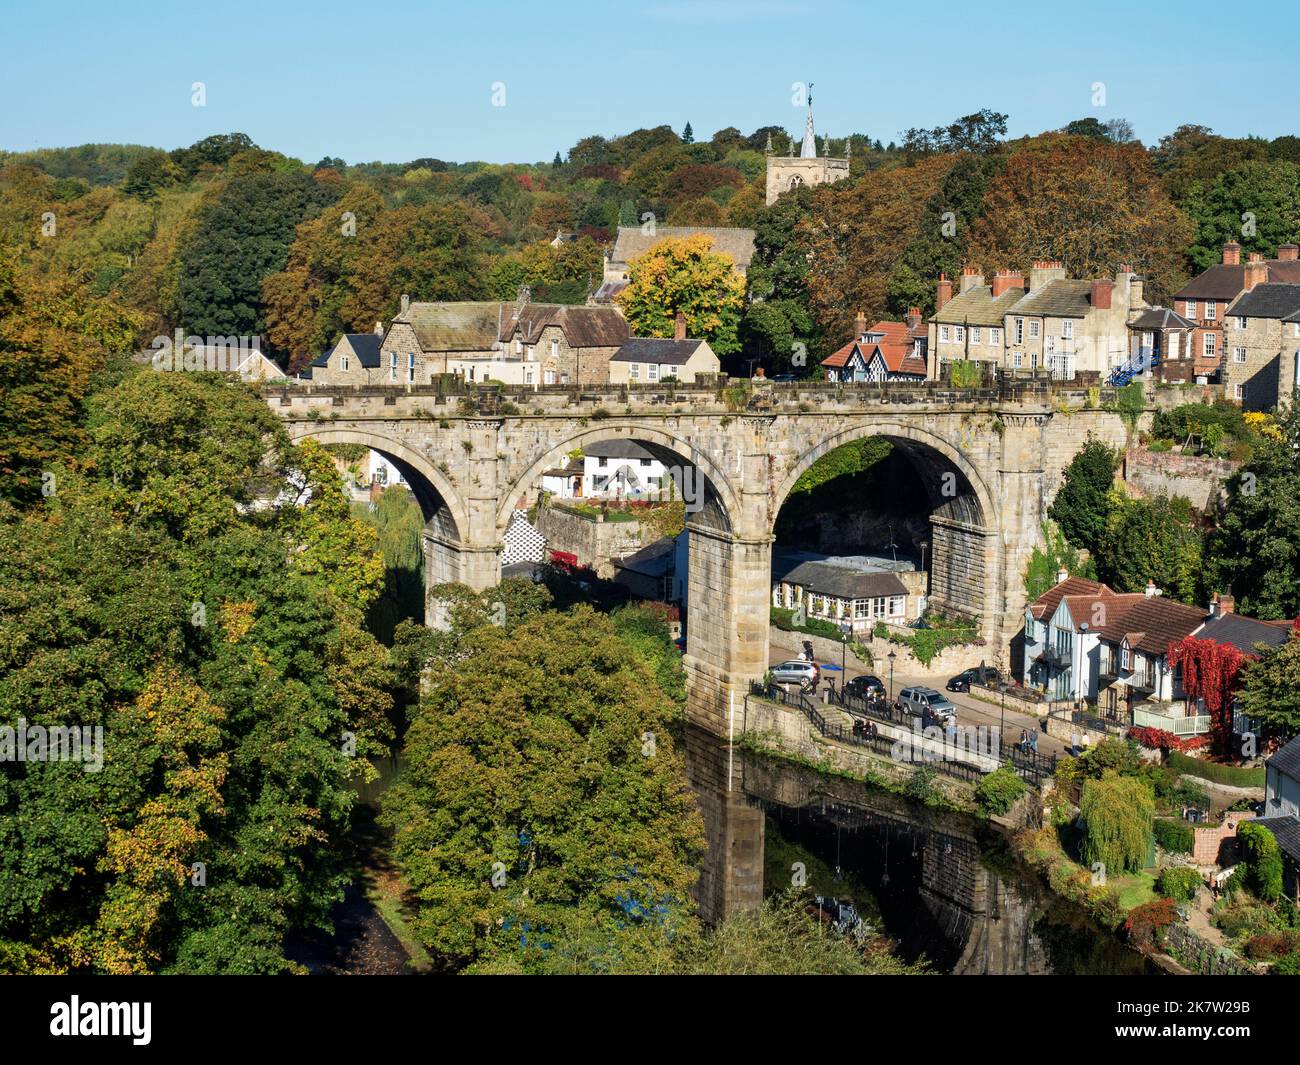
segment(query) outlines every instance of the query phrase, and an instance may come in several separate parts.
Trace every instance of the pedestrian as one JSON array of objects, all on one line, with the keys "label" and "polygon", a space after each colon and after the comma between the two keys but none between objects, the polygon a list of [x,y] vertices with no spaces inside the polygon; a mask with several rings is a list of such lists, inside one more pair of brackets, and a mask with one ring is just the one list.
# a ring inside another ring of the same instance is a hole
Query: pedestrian
[{"label": "pedestrian", "polygon": [[1081,753],[1086,754],[1090,741],[1088,733],[1086,731],[1082,734],[1081,747]]},{"label": "pedestrian", "polygon": [[1017,746],[1022,751],[1028,748],[1028,734],[1026,729],[1022,728]]}]

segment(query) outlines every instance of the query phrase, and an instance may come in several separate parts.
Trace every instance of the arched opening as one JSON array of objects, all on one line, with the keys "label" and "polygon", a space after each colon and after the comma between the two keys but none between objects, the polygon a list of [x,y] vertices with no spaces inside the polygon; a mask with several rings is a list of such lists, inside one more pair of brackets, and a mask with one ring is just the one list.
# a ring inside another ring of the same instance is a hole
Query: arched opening
[{"label": "arched opening", "polygon": [[[677,608],[685,631],[690,629],[689,575],[693,539],[704,533],[730,534],[736,498],[724,472],[688,442],[656,427],[604,425],[585,427],[530,464],[504,498],[498,516],[498,529],[503,541],[503,576],[537,574],[537,562],[549,562],[579,571],[592,599],[618,602],[622,598],[664,602]],[[531,557],[519,562],[518,544],[534,536]]]},{"label": "arched opening", "polygon": [[[461,531],[467,523],[464,507],[449,480],[429,460],[397,440],[361,430],[305,425],[289,430],[294,441],[312,438],[325,445],[355,445],[368,450],[351,493],[354,503],[368,511],[367,518],[378,527],[387,570],[384,594],[372,610],[372,629],[383,640],[396,623],[406,617],[427,621],[425,590],[433,585],[463,581],[461,558]],[[413,556],[407,517],[402,511],[399,498],[403,489],[419,508],[421,524]]]},{"label": "arched opening", "polygon": [[879,424],[858,427],[833,435],[803,457],[774,497],[778,505],[773,528],[771,601],[782,640],[773,639],[772,660],[798,650],[807,633],[870,644],[881,631],[900,637],[927,626],[969,630],[972,642],[982,635],[999,608],[995,598],[997,557],[992,496],[960,450],[925,430],[903,425]]}]

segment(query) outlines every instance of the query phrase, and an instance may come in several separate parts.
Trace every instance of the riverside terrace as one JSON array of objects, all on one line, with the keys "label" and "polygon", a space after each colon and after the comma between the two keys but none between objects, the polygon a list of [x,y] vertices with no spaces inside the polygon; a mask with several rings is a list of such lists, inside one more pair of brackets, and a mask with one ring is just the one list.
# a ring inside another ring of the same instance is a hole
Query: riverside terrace
[{"label": "riverside terrace", "polygon": [[698,724],[722,736],[749,686],[767,671],[771,549],[777,513],[802,472],[835,447],[871,436],[884,436],[907,458],[931,501],[931,602],[937,609],[979,618],[981,633],[1000,659],[1024,612],[1023,573],[1063,470],[1090,435],[1119,447],[1150,415],[1150,409],[1121,415],[1113,392],[1038,377],[997,377],[994,387],[964,390],[939,383],[760,384],[747,381],[688,387],[476,388],[454,381],[426,386],[313,386],[309,381],[263,387],[263,394],[294,440],[363,444],[384,454],[404,473],[423,509],[426,583],[460,582],[478,590],[499,584],[504,534],[514,511],[534,490],[540,476],[574,450],[603,440],[632,439],[701,488],[700,498],[688,501],[688,715]]}]

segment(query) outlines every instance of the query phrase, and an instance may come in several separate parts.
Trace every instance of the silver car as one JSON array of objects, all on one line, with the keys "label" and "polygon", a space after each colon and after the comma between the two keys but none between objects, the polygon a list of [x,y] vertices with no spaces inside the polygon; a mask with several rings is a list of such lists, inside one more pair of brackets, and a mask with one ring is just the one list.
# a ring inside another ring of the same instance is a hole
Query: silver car
[{"label": "silver car", "polygon": [[790,660],[772,667],[770,672],[772,681],[779,684],[797,684],[805,688],[815,686],[820,678],[820,670],[816,663],[799,660]]},{"label": "silver car", "polygon": [[956,708],[947,697],[933,688],[923,687],[910,687],[902,690],[899,695],[898,704],[904,712],[921,717],[923,725],[938,724],[945,728],[956,723]]}]

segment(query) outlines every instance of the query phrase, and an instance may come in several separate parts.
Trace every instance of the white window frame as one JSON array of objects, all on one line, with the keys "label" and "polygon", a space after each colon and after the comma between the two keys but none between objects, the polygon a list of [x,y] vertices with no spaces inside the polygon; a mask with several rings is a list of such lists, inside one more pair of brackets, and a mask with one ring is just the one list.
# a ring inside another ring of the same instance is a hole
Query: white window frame
[{"label": "white window frame", "polygon": [[1018,345],[1023,343],[1025,330],[1025,322],[1023,318],[1015,318],[1013,321],[1013,329],[1014,343]]},{"label": "white window frame", "polygon": [[1205,319],[1211,321],[1217,320],[1217,301],[1213,300],[1205,300]]},{"label": "white window frame", "polygon": [[516,338],[515,343],[515,355],[522,355],[523,351],[523,343],[521,338]]},{"label": "white window frame", "polygon": [[558,339],[553,338],[550,343],[551,345],[551,355],[553,358],[558,357],[559,351],[559,343]]},{"label": "white window frame", "polygon": [[390,380],[396,383],[398,371],[398,357],[396,352],[390,352]]},{"label": "white window frame", "polygon": [[630,380],[636,381],[640,381],[640,364],[634,362],[629,364],[629,372]]},{"label": "white window frame", "polygon": [[1198,320],[1197,315],[1197,301],[1193,300],[1184,300],[1184,317],[1194,322]]},{"label": "white window frame", "polygon": [[1072,319],[1064,319],[1061,324],[1062,328],[1062,339],[1067,340],[1072,340],[1074,335],[1073,327],[1074,323]]},{"label": "white window frame", "polygon": [[415,378],[415,357],[414,353],[408,353],[408,382],[414,382]]},{"label": "white window frame", "polygon": [[659,377],[659,366],[656,364],[647,364],[647,380],[651,382],[657,381]]},{"label": "white window frame", "polygon": [[971,327],[970,334],[971,332],[971,344],[982,344],[982,331],[980,327]]},{"label": "white window frame", "polygon": [[1131,672],[1133,659],[1131,649],[1125,646],[1121,645],[1120,652],[1120,666],[1122,671]]},{"label": "white window frame", "polygon": [[1207,332],[1203,334],[1203,357],[1209,358],[1217,356],[1217,345],[1216,334],[1212,332]]},{"label": "white window frame", "polygon": [[1244,400],[1244,384],[1238,382],[1234,387],[1234,398],[1238,400]]},{"label": "white window frame", "polygon": [[341,356],[341,370],[347,373],[350,369],[350,358],[346,353]]},{"label": "white window frame", "polygon": [[1246,348],[1243,346],[1236,346],[1233,350],[1233,358],[1235,363],[1243,364],[1247,362]]},{"label": "white window frame", "polygon": [[[1237,328],[1244,330],[1247,328],[1247,318],[1244,316],[1236,316]],[[1300,330],[1300,322],[1297,325],[1298,330]]]},{"label": "white window frame", "polygon": [[1030,339],[1038,339],[1041,334],[1041,323],[1036,319],[1031,319],[1028,324],[1028,334]]},{"label": "white window frame", "polygon": [[989,343],[993,345],[1001,345],[1001,328],[997,327],[990,328],[990,334]]},{"label": "white window frame", "polygon": [[965,328],[962,326],[956,326],[954,329],[954,337],[955,341],[960,343],[965,341]]},{"label": "white window frame", "polygon": [[940,342],[950,342],[950,328],[944,324],[939,327],[939,338]]},{"label": "white window frame", "polygon": [[894,617],[902,616],[905,612],[905,596],[891,596],[889,606],[890,613],[889,616]]}]

